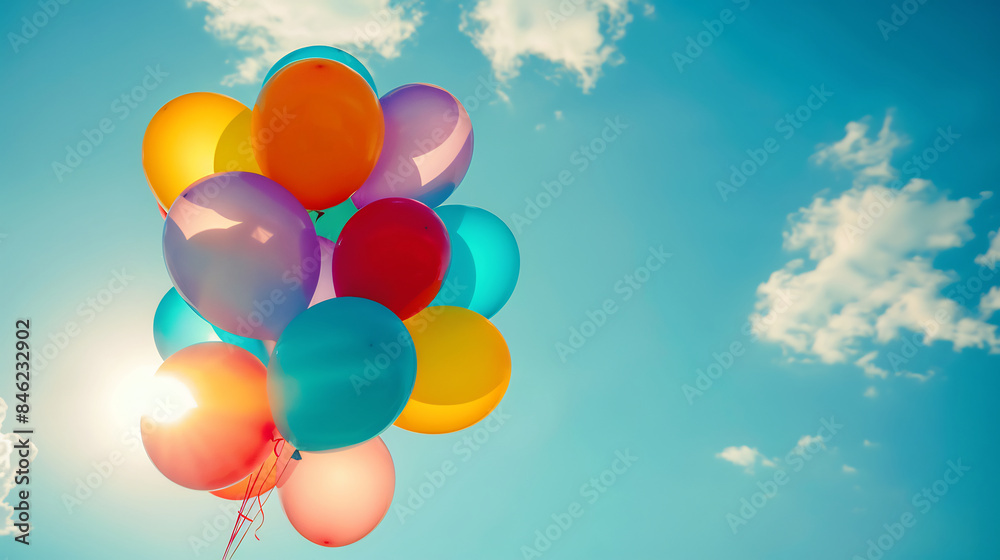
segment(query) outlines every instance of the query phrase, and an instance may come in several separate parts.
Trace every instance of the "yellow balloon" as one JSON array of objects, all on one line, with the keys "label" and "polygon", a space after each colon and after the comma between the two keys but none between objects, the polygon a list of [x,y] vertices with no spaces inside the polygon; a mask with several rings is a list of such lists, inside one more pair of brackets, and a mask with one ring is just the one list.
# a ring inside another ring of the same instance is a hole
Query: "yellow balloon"
[{"label": "yellow balloon", "polygon": [[147,179],[154,194],[162,207],[168,210],[176,197],[193,182],[215,172],[216,149],[225,130],[240,113],[249,109],[235,99],[217,93],[199,92],[183,95],[172,100],[162,107],[154,116],[147,127],[143,140],[142,151],[142,162]]},{"label": "yellow balloon", "polygon": [[242,171],[263,174],[255,159],[251,139],[251,124],[252,110],[246,109],[241,112],[231,121],[222,134],[216,147],[214,163],[214,172],[218,172]]},{"label": "yellow balloon", "polygon": [[468,309],[450,306],[436,306],[428,308],[403,322],[414,341],[417,358],[417,371],[414,389],[408,402],[394,424],[409,431],[431,434],[449,433],[469,427],[486,417],[501,400],[509,384],[511,369],[510,353],[502,335],[486,318]]}]

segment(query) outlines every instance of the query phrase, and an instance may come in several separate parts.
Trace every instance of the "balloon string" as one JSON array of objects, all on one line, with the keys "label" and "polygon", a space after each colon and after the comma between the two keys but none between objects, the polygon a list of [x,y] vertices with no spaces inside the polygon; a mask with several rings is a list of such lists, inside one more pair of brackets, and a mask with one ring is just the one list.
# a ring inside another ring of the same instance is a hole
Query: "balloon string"
[{"label": "balloon string", "polygon": [[[246,490],[239,510],[237,519],[230,538],[223,556],[223,560],[225,560],[234,541],[243,523],[244,519],[248,519],[244,513],[244,509],[249,499],[251,493],[256,481],[252,473]],[[258,475],[263,466],[263,462],[258,472]]]},{"label": "balloon string", "polygon": [[[226,553],[223,558],[225,560],[227,554],[230,559],[232,559],[256,520],[257,512],[261,515],[261,522],[255,530],[255,538],[259,541],[260,539],[256,532],[263,526],[265,518],[263,508],[272,493],[276,487],[276,485],[267,492],[263,502],[260,498],[260,493],[256,495],[257,500],[258,510],[254,512],[252,518],[243,515],[241,506],[241,517],[245,517],[251,523],[243,530],[243,534],[232,549],[232,553],[230,555],[228,546]],[[284,439],[279,437],[275,442],[274,449],[275,456],[279,459],[286,443]],[[238,522],[230,541],[231,545],[243,524]],[[287,461],[275,478],[279,480],[288,466]],[[264,477],[269,477],[277,465],[277,460]],[[249,497],[245,496],[244,501],[244,506]],[[260,471],[264,467],[262,463]],[[260,472],[257,473],[259,478]],[[251,513],[248,509],[247,513]]]},{"label": "balloon string", "polygon": [[[243,525],[244,520],[250,521],[252,526],[253,520],[244,513],[245,509],[257,484],[261,479],[261,473],[266,460],[260,466],[256,474],[251,473],[248,483],[238,514],[237,520],[223,556],[223,560],[229,555],[230,550],[235,539]],[[284,439],[279,437],[275,440],[274,450],[276,458],[280,455],[280,451],[283,447]],[[270,475],[275,465],[272,466],[265,477]],[[257,496],[259,504],[259,491]],[[249,508],[245,511],[249,513]],[[235,548],[232,552],[235,553]]]},{"label": "balloon string", "polygon": [[[243,534],[233,549],[232,555],[230,555],[230,559],[233,557],[245,538],[249,529],[249,525],[243,532]],[[263,505],[267,505],[266,504],[271,494],[275,488],[271,488],[268,492],[260,506],[260,512],[263,516]],[[254,517],[251,521],[252,524],[256,518],[256,513]],[[263,519],[261,525],[261,527],[263,523]],[[282,469],[283,474],[284,469]],[[255,535],[256,538],[256,532]]]},{"label": "balloon string", "polygon": [[[263,525],[265,521],[265,517],[263,509],[263,504],[260,499],[260,493],[256,496],[259,510],[261,515],[261,522],[255,531],[254,535],[257,541],[261,541],[257,533]],[[253,522],[251,520],[251,525]]]}]

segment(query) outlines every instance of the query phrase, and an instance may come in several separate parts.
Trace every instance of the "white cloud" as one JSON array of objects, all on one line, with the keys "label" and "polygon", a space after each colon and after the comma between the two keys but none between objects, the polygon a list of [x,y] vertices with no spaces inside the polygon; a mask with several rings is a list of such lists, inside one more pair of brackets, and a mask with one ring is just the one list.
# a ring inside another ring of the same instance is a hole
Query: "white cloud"
[{"label": "white cloud", "polygon": [[273,63],[292,50],[311,45],[330,45],[353,50],[352,54],[373,53],[386,58],[393,58],[399,55],[401,44],[414,35],[425,14],[413,0],[348,0],[333,2],[318,0],[300,0],[293,3],[282,3],[265,0],[189,0],[189,6],[204,5],[208,10],[205,29],[220,39],[233,44],[247,55],[236,64],[236,71],[223,79],[223,84],[253,83],[260,80]]},{"label": "white cloud", "polygon": [[805,453],[808,447],[814,444],[825,450],[826,448],[823,438],[817,435],[804,435],[799,440],[794,448],[793,447],[792,453],[800,454],[801,455]]},{"label": "white cloud", "polygon": [[844,464],[842,468],[842,471],[846,474],[855,474],[857,473],[857,469],[848,465]]},{"label": "white cloud", "polygon": [[981,298],[979,306],[980,314],[983,319],[987,319],[993,315],[993,313],[1000,309],[1000,287],[993,286],[988,293]]},{"label": "white cloud", "polygon": [[922,383],[927,381],[934,376],[937,372],[930,370],[923,374],[917,373],[910,371],[902,371],[898,374],[908,378],[914,379]]},{"label": "white cloud", "polygon": [[856,361],[855,364],[862,368],[865,374],[874,377],[879,377],[885,379],[888,375],[888,371],[874,364],[874,360],[878,357],[878,350],[867,353]]},{"label": "white cloud", "polygon": [[553,112],[556,119],[557,120],[561,120],[565,117],[564,116],[563,112],[561,110],[557,110]]},{"label": "white cloud", "polygon": [[814,161],[821,163],[829,161],[835,165],[857,171],[860,177],[868,180],[893,178],[894,174],[890,166],[890,159],[894,151],[900,147],[906,145],[908,141],[891,130],[891,116],[886,116],[875,140],[868,139],[869,124],[866,120],[851,122],[845,127],[846,135],[842,140],[821,149],[813,156]]},{"label": "white cloud", "polygon": [[721,452],[716,454],[716,457],[745,468],[746,472],[752,474],[758,459],[763,466],[774,467],[775,463],[762,454],[755,448],[744,445],[742,446],[731,446],[726,448]]},{"label": "white cloud", "polygon": [[526,58],[533,57],[553,63],[556,67],[575,76],[584,92],[590,91],[594,87],[606,64],[616,64],[622,60],[615,43],[625,36],[626,26],[633,20],[631,0],[478,0],[472,8],[463,12],[460,29],[471,37],[474,44],[491,62],[496,77],[502,81],[507,81],[517,76]]},{"label": "white cloud", "polygon": [[[16,473],[20,457],[15,446],[19,443],[20,437],[14,434],[8,434],[0,432],[0,535],[12,534],[14,529],[12,518],[14,511],[12,506],[7,503],[7,497],[15,486]],[[2,427],[8,408],[4,400],[0,398],[0,429]],[[33,443],[29,443],[29,460],[33,461],[37,453],[37,449]]]},{"label": "white cloud", "polygon": [[878,396],[878,392],[875,386],[869,386],[865,391],[863,394],[864,397],[870,398],[874,398]]},{"label": "white cloud", "polygon": [[980,255],[975,258],[975,262],[980,265],[995,270],[997,262],[1000,257],[1000,228],[996,231],[990,233],[991,243],[986,253]]},{"label": "white cloud", "polygon": [[866,447],[871,448],[878,447],[879,444],[873,442],[867,439],[866,439],[864,440],[863,441],[863,446]]},{"label": "white cloud", "polygon": [[[935,269],[934,259],[941,251],[962,246],[975,236],[968,224],[976,207],[991,194],[983,192],[980,199],[951,199],[926,180],[914,178],[905,183],[885,184],[899,174],[889,163],[894,151],[906,142],[892,131],[891,118],[887,117],[875,140],[868,138],[866,122],[850,122],[843,140],[819,150],[813,159],[851,170],[855,181],[849,190],[829,199],[818,195],[809,206],[790,216],[791,227],[784,233],[784,246],[788,251],[805,252],[808,256],[791,260],[759,286],[752,322],[772,312],[772,324],[759,336],[782,346],[791,360],[817,360],[827,363],[854,363],[870,376],[885,377],[889,372],[874,362],[878,356],[871,347],[888,344],[906,331],[922,334],[925,345],[937,340],[950,342],[955,350],[971,347],[1000,351],[997,327],[977,318],[953,300],[942,296],[940,291],[958,279],[954,272]],[[930,375],[897,371],[897,375],[924,379]]]}]

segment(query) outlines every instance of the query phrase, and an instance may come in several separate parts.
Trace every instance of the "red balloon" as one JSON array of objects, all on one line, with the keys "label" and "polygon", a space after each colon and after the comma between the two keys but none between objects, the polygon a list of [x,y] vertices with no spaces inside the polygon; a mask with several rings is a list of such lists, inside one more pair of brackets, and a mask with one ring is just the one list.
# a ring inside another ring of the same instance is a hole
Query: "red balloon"
[{"label": "red balloon", "polygon": [[333,253],[332,266],[333,285],[337,297],[359,297],[369,299],[384,305],[404,320],[417,313],[431,302],[438,292],[445,277],[450,259],[450,243],[446,227],[434,211],[416,200],[404,198],[386,198],[371,202],[351,217],[342,230]]}]

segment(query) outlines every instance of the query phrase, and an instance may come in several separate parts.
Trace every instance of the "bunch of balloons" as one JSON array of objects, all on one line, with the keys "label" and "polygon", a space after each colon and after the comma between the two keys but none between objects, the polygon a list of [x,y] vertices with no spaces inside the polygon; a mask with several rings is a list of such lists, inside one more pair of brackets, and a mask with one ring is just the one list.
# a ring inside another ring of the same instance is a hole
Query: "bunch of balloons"
[{"label": "bunch of balloons", "polygon": [[505,340],[489,319],[509,300],[519,273],[519,252],[513,235],[501,219],[483,209],[459,205],[440,206],[462,182],[472,159],[473,131],[468,112],[451,93],[430,84],[408,84],[379,97],[371,75],[356,58],[337,48],[318,46],[296,50],[278,61],[267,75],[253,109],[217,93],[188,93],[169,102],[154,115],[141,145],[143,168],[164,217],[163,254],[173,287],[161,300],[153,319],[155,345],[164,361],[152,379],[162,390],[174,392],[173,406],[142,417],[142,439],[149,458],[161,473],[178,485],[261,507],[274,487],[291,524],[308,540],[324,546],[344,546],[373,531],[390,507],[396,481],[392,458],[379,435],[391,425],[416,433],[441,434],[464,429],[483,419],[498,405],[508,386],[512,364]]}]

